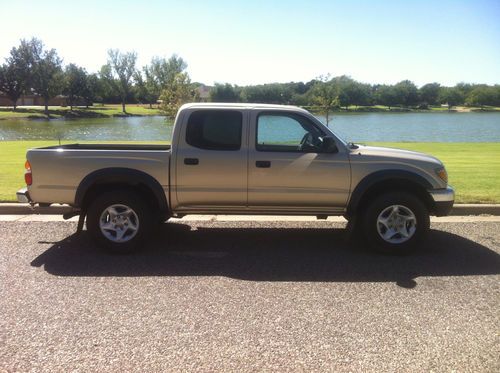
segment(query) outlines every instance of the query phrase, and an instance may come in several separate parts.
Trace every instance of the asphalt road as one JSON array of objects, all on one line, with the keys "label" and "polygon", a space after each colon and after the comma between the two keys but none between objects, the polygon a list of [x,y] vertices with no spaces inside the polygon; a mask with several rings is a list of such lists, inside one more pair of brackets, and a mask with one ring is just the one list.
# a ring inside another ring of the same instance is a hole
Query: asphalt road
[{"label": "asphalt road", "polygon": [[329,222],[236,222],[190,221],[185,223],[166,224],[149,247],[139,254],[128,256],[114,256],[103,253],[93,247],[85,233],[79,237],[71,236],[75,228],[75,222],[0,222],[0,371],[83,371],[142,371],[364,371],[500,371],[500,222],[435,223],[427,244],[417,255],[399,258],[373,254],[359,245],[346,244],[340,224]]}]

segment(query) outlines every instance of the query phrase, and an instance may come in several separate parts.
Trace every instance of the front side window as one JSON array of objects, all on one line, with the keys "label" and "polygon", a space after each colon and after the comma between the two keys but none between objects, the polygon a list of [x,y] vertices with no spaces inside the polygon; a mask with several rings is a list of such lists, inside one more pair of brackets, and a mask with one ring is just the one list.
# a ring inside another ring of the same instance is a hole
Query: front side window
[{"label": "front side window", "polygon": [[318,152],[321,152],[322,138],[324,135],[318,128],[307,119],[298,115],[288,114],[262,114],[258,116],[257,125],[257,141],[256,148],[260,151]]},{"label": "front side window", "polygon": [[242,126],[242,113],[237,111],[200,110],[192,113],[188,120],[186,134],[186,142],[193,147],[210,150],[238,150],[241,148]]}]

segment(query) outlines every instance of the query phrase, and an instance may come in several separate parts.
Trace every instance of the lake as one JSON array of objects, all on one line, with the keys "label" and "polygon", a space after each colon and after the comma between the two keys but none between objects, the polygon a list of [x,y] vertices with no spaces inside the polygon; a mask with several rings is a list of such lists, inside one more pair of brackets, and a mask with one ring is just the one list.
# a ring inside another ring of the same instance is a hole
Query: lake
[{"label": "lake", "polygon": [[[335,114],[330,124],[330,128],[345,140],[359,142],[367,141],[450,142],[500,142],[500,113],[367,113]],[[149,141],[170,140],[172,132],[172,121],[167,121],[162,117],[128,117],[123,118],[62,119],[50,120],[0,120],[0,140],[99,140],[103,141],[116,140],[144,140]]]}]

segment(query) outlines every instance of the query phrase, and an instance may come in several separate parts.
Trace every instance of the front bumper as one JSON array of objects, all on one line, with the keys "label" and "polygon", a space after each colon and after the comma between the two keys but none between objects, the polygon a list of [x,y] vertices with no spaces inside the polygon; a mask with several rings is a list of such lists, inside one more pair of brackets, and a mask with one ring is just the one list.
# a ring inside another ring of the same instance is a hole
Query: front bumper
[{"label": "front bumper", "polygon": [[441,189],[437,189],[429,191],[429,193],[434,202],[434,212],[436,216],[445,216],[449,214],[453,206],[455,197],[455,193],[452,187],[448,186],[447,188]]},{"label": "front bumper", "polygon": [[30,197],[29,193],[26,187],[17,191],[16,195],[17,199],[18,202],[23,203],[31,203],[32,201]]}]

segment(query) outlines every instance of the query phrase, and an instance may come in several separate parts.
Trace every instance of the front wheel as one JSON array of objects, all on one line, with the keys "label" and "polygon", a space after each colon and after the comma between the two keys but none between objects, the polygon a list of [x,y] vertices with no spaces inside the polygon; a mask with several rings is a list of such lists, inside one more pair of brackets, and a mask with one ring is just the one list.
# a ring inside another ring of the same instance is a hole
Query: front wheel
[{"label": "front wheel", "polygon": [[413,251],[427,234],[430,224],[429,213],[426,207],[419,198],[409,193],[403,192],[394,192],[381,195],[374,199],[368,206],[365,214],[363,218],[363,227],[365,236],[370,244],[373,244],[374,248],[385,253],[399,255],[404,255]]},{"label": "front wheel", "polygon": [[137,249],[147,236],[150,231],[152,221],[146,204],[138,195],[131,191],[119,191],[115,192],[107,192],[100,195],[93,201],[88,210],[87,217],[87,228],[91,236],[98,245],[115,253],[128,253]]}]

